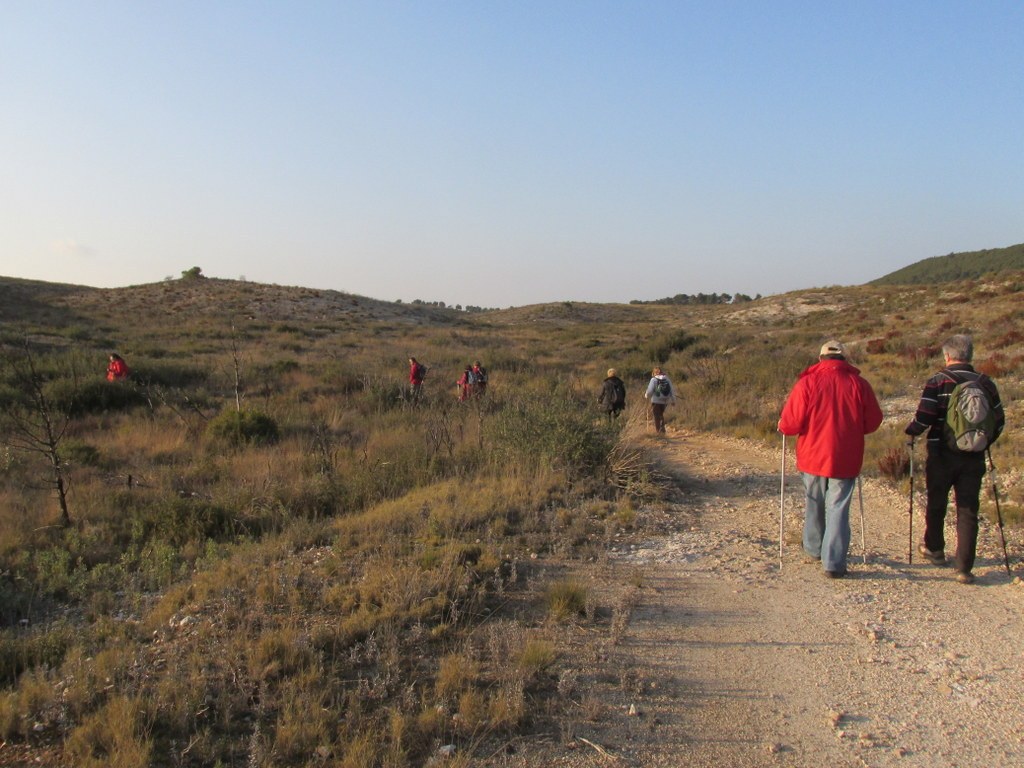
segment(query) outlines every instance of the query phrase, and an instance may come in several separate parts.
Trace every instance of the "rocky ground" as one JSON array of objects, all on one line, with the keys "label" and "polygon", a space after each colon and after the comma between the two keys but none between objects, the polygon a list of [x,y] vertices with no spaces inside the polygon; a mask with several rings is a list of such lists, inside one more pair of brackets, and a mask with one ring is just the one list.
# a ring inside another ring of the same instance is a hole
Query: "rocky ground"
[{"label": "rocky ground", "polygon": [[[622,545],[593,572],[593,590],[607,615],[593,622],[602,628],[583,631],[558,686],[574,705],[555,733],[506,745],[488,761],[488,765],[775,766],[1024,766],[1024,626],[1019,533],[1007,530],[1013,576],[1006,573],[996,526],[982,527],[975,585],[958,585],[951,568],[931,566],[916,554],[908,565],[908,499],[878,480],[863,482],[864,556],[860,508],[855,497],[850,575],[842,580],[826,579],[818,562],[808,562],[801,549],[802,485],[794,472],[786,484],[783,563],[779,559],[780,455],[738,440],[674,433],[658,443],[666,466],[676,476],[683,502],[644,512],[643,530],[663,533]],[[915,545],[923,530],[922,495],[915,504]],[[950,550],[956,533],[946,528]]]}]

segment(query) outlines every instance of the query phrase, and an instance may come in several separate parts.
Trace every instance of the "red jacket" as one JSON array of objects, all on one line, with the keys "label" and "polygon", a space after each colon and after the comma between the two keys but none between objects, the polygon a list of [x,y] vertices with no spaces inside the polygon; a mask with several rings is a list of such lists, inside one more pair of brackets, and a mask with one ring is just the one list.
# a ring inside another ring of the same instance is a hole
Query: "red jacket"
[{"label": "red jacket", "polygon": [[877,430],[881,423],[883,416],[875,395],[869,383],[859,375],[859,370],[842,359],[825,359],[802,372],[783,409],[778,428],[785,435],[797,435],[797,469],[818,476],[836,478],[853,478],[859,475],[863,464],[864,436]]},{"label": "red jacket", "polygon": [[129,370],[125,362],[120,359],[111,360],[107,369],[107,375],[106,377],[108,381],[119,381],[127,378],[129,374]]},{"label": "red jacket", "polygon": [[410,384],[414,385],[419,385],[423,383],[425,368],[417,362],[415,363],[410,363],[409,378]]}]

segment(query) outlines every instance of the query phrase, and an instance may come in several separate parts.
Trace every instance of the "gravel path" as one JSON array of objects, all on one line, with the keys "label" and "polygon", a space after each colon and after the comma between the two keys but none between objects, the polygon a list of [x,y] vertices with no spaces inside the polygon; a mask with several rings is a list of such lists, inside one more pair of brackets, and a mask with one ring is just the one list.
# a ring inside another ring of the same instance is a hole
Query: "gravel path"
[{"label": "gravel path", "polygon": [[[660,442],[666,466],[678,475],[684,502],[674,508],[644,511],[674,529],[665,536],[620,547],[607,571],[621,582],[630,568],[642,574],[642,583],[631,591],[629,620],[615,642],[580,658],[577,680],[580,715],[549,743],[524,746],[501,763],[510,765],[761,766],[1024,766],[1024,628],[1022,579],[1007,577],[995,526],[981,530],[976,584],[958,585],[951,568],[907,561],[907,499],[878,481],[863,482],[868,562],[862,563],[860,512],[855,498],[853,555],[848,579],[827,580],[817,562],[807,562],[801,549],[802,485],[795,473],[787,483],[785,552],[779,571],[779,455],[742,441],[677,433]],[[1009,542],[1013,566],[1019,569],[1020,538],[1015,531]],[[915,505],[915,540],[923,529],[922,496]]]}]

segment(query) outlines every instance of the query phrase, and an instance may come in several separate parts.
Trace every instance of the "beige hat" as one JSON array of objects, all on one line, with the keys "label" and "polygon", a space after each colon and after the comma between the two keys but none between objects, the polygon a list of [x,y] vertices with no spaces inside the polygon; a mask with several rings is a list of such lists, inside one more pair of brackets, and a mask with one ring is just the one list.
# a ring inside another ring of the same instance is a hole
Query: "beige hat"
[{"label": "beige hat", "polygon": [[845,347],[842,343],[836,340],[830,340],[823,345],[818,356],[839,355],[845,356],[846,352]]}]

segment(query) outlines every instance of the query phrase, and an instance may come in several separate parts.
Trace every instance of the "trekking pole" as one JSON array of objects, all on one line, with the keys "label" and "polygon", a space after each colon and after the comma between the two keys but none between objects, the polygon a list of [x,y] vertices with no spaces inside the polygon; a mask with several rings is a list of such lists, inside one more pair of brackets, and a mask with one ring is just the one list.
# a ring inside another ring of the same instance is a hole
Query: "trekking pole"
[{"label": "trekking pole", "polygon": [[782,434],[782,441],[781,477],[780,482],[780,506],[779,529],[779,567],[781,572],[783,565],[783,546],[784,524],[785,475],[786,465],[786,435]]},{"label": "trekking pole", "polygon": [[992,494],[995,502],[997,513],[997,520],[999,532],[1004,558],[1004,563],[1008,576],[1012,576],[1008,558],[1005,536],[1004,537],[1003,522],[999,501],[995,475],[996,469],[992,460],[990,450],[986,448],[986,453],[988,458],[991,481]]},{"label": "trekking pole", "polygon": [[908,556],[908,564],[912,565],[913,539],[913,505],[914,483],[914,441],[912,437],[907,443],[909,451],[909,474],[910,482],[909,505],[909,533]]},{"label": "trekking pole", "polygon": [[865,531],[866,529],[865,520],[862,487],[862,480],[860,476],[858,476],[857,481],[860,512],[860,516],[862,525],[862,556],[863,562],[865,565],[867,561],[866,540],[866,536]]}]

